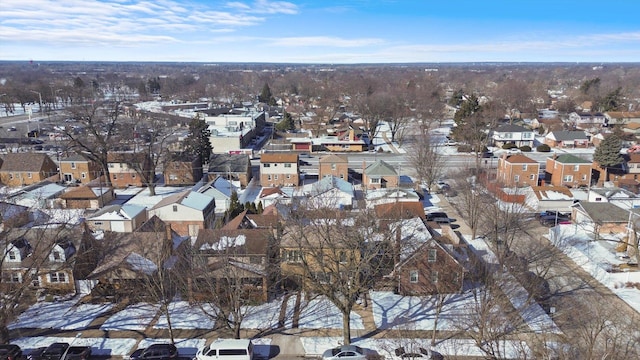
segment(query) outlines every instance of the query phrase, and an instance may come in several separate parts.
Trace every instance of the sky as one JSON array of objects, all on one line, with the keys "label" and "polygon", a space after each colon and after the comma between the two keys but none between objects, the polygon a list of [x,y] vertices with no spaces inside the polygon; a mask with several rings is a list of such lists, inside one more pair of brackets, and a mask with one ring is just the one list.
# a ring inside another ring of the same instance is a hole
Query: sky
[{"label": "sky", "polygon": [[0,5],[0,60],[75,61],[242,62],[299,63],[336,63],[487,62],[640,62],[640,1],[636,0],[473,0],[312,0],[290,1],[254,0],[221,1],[215,0],[1,0]]}]

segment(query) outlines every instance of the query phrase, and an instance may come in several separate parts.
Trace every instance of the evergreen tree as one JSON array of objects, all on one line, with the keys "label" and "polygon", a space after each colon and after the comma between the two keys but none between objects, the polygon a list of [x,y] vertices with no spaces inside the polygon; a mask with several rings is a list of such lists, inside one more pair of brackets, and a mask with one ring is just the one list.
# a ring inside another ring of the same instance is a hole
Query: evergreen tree
[{"label": "evergreen tree", "polygon": [[296,129],[295,122],[293,118],[290,113],[286,112],[285,111],[283,120],[282,120],[275,125],[276,130],[281,131],[292,131]]},{"label": "evergreen tree", "polygon": [[238,194],[234,191],[231,195],[230,200],[230,204],[225,214],[225,222],[227,222],[232,219],[234,218],[245,210],[244,206],[239,201]]},{"label": "evergreen tree", "polygon": [[272,106],[276,105],[276,101],[271,92],[269,85],[265,83],[261,92],[261,93],[258,98],[259,102],[265,103]]},{"label": "evergreen tree", "polygon": [[197,117],[189,123],[189,132],[187,137],[184,141],[185,152],[189,154],[198,156],[202,165],[206,164],[208,162],[212,152],[212,147],[209,140],[210,134],[206,122],[198,117]]},{"label": "evergreen tree", "polygon": [[597,148],[594,153],[594,159],[605,172],[604,181],[608,181],[608,168],[616,166],[623,162],[623,158],[620,152],[622,145],[622,141],[619,135],[614,133],[605,138]]}]

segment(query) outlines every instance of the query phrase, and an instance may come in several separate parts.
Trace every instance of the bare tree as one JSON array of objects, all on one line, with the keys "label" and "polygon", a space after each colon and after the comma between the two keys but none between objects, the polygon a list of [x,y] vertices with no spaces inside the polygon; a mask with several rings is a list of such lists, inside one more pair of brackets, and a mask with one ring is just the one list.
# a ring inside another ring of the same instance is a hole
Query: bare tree
[{"label": "bare tree", "polygon": [[437,180],[441,178],[444,173],[445,158],[441,151],[440,145],[435,142],[432,136],[428,131],[428,127],[421,127],[420,132],[414,137],[414,141],[411,145],[411,150],[407,155],[410,163],[414,169],[418,179],[421,183],[426,185],[428,190],[431,191],[433,186]]}]

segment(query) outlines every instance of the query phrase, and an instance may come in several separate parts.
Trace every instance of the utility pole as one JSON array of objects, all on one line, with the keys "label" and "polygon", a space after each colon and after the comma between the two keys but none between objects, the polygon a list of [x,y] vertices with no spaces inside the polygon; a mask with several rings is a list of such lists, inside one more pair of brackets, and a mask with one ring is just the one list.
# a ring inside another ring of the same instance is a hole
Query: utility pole
[{"label": "utility pole", "polygon": [[[40,92],[32,90],[28,90],[31,92],[38,94],[39,98],[39,112],[41,115],[43,111],[42,104],[42,97]],[[38,136],[40,132],[39,125],[39,120],[41,119],[38,119],[37,124],[38,132]]]}]

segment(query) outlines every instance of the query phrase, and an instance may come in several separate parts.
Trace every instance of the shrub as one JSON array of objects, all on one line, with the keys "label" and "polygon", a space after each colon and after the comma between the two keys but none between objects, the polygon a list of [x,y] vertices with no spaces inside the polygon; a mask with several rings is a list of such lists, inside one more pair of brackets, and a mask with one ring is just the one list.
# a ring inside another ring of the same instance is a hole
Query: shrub
[{"label": "shrub", "polygon": [[517,146],[513,143],[507,143],[502,146],[502,149],[508,150],[509,149],[517,148]]},{"label": "shrub", "polygon": [[546,144],[542,144],[538,146],[537,145],[536,151],[541,152],[550,152],[551,150],[550,146]]},{"label": "shrub", "polygon": [[531,146],[525,145],[518,148],[523,152],[531,152],[532,150]]}]

